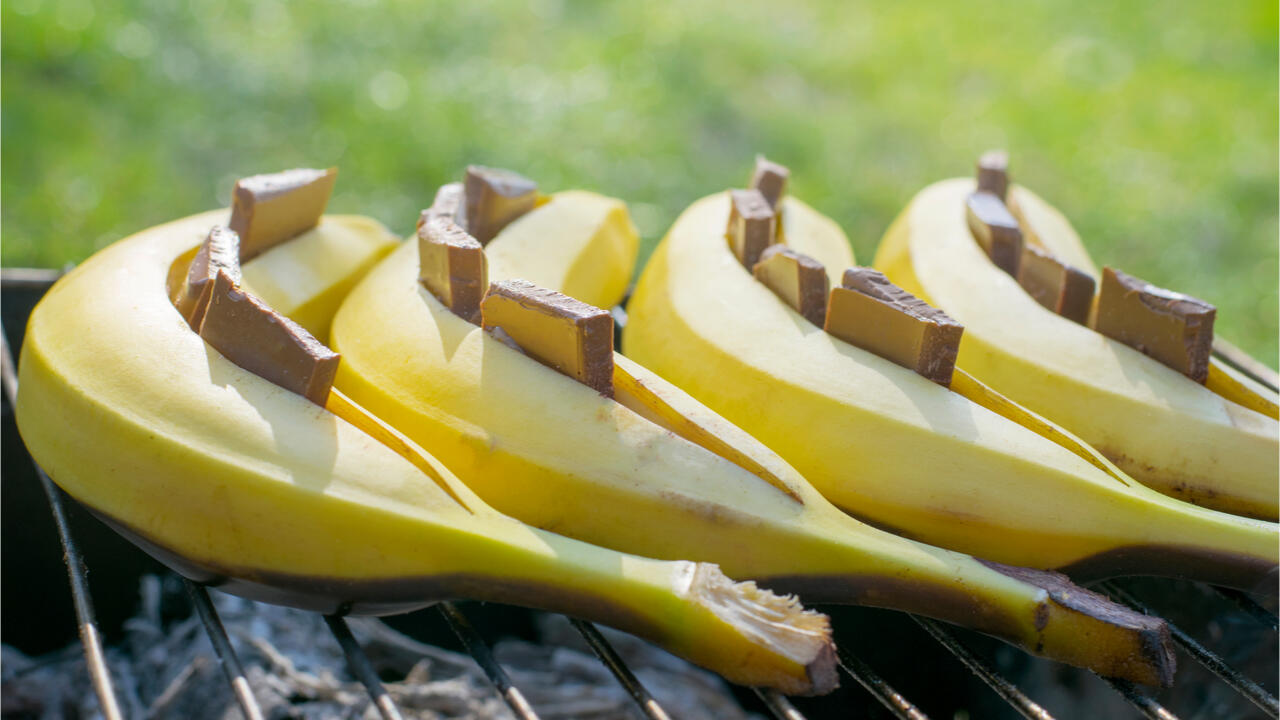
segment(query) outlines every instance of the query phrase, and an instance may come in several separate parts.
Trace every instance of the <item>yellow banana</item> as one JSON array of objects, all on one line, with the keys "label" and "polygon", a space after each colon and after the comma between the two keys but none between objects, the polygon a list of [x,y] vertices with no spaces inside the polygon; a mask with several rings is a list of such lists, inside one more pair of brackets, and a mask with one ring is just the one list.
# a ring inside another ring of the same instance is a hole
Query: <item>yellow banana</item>
[{"label": "yellow banana", "polygon": [[[1043,308],[1024,292],[1015,279],[997,269],[978,248],[965,224],[964,201],[975,185],[967,179],[953,179],[931,185],[915,197],[883,238],[875,263],[891,280],[942,308],[966,326],[957,365],[1015,401],[1078,434],[1138,481],[1169,495],[1214,509],[1276,521],[1279,501],[1280,424],[1274,418],[1275,396],[1214,360],[1207,388],[1122,344]],[[1098,275],[1075,232],[1062,215],[1024,188],[1013,187],[1009,194],[1034,229],[1034,241],[1086,272]]]},{"label": "yellow banana", "polygon": [[[55,285],[32,314],[22,352],[17,417],[22,436],[35,457],[62,488],[161,559],[188,575],[243,595],[328,612],[390,613],[456,597],[491,600],[565,612],[633,632],[742,684],[771,686],[788,693],[823,693],[835,686],[834,653],[826,618],[748,583],[731,583],[714,565],[649,560],[620,554],[528,527],[489,508],[431,456],[335,391],[324,409],[234,365],[192,332],[171,302],[195,247],[212,224],[226,222],[226,211],[215,211],[158,226],[116,243],[91,258]],[[244,278],[266,297],[286,298],[320,330],[329,325],[323,309],[394,241],[380,225],[358,217],[327,217],[312,231],[245,264]]]},{"label": "yellow banana", "polygon": [[[854,521],[829,504],[775,453],[640,365],[615,354],[613,399],[546,367],[457,315],[418,284],[416,248],[407,243],[374,269],[345,300],[333,322],[331,339],[343,356],[336,386],[418,444],[431,449],[475,492],[499,510],[544,529],[649,557],[705,559],[778,590],[799,592],[809,602],[831,601],[901,608],[979,629],[1039,654],[1147,683],[1167,683],[1172,665],[1163,624],[1129,612],[1052,574],[1000,566],[905,540]],[[583,259],[607,254],[596,245],[634,248],[634,233],[623,213],[601,214],[599,196],[563,192],[502,230],[485,248],[490,281],[531,274],[553,289],[578,288],[579,299],[605,306],[620,297],[622,284],[583,278],[584,274],[625,280],[630,264],[617,261],[612,269]],[[798,209],[793,220],[831,227]]]},{"label": "yellow banana", "polygon": [[[957,372],[952,391],[882,358],[832,337],[791,309],[739,264],[724,240],[728,203],[724,193],[698,200],[680,216],[650,260],[628,306],[630,318],[623,341],[626,353],[751,433],[791,463],[831,501],[854,516],[907,537],[1015,565],[1065,570],[1082,579],[1118,574],[1158,574],[1196,578],[1274,594],[1278,530],[1274,524],[1226,515],[1175,501],[1139,485],[1067,433]],[[835,286],[853,257],[842,235],[786,227],[787,244],[824,262]],[[783,216],[788,223],[813,211],[788,197]]]}]

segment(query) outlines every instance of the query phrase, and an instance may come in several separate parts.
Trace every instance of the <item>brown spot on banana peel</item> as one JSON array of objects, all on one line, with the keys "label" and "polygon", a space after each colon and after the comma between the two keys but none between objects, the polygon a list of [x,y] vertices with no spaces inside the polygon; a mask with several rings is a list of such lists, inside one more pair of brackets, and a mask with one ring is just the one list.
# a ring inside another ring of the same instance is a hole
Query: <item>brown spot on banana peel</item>
[{"label": "brown spot on banana peel", "polygon": [[1121,547],[1094,554],[1063,567],[1061,571],[1080,581],[1098,580],[1117,576],[1140,575],[1155,575],[1186,578],[1235,588],[1248,592],[1275,597],[1280,594],[1280,568],[1275,560],[1269,560],[1232,553],[1182,546],[1153,544]]},{"label": "brown spot on banana peel", "polygon": [[[986,566],[1046,592],[1045,600],[1035,605],[1030,618],[1013,614],[977,597],[961,587],[888,576],[830,575],[777,576],[761,579],[759,583],[778,592],[796,593],[808,603],[832,603],[887,607],[924,615],[989,634],[1034,654],[1148,685],[1169,685],[1176,665],[1167,629],[1162,620],[1139,614],[1070,583],[1058,573],[1017,568],[984,562]],[[1095,637],[1078,639],[1081,622]],[[1022,575],[1003,572],[1002,566]]]},{"label": "brown spot on banana peel", "polygon": [[[1112,601],[1105,596],[1074,585],[1065,574],[1013,566],[977,559],[979,563],[1002,574],[1045,590],[1050,601],[1066,611],[1099,620],[1107,625],[1136,634],[1138,642],[1129,658],[1120,653],[1109,667],[1090,667],[1106,677],[1122,677],[1151,685],[1166,687],[1172,684],[1176,661],[1167,624],[1159,618],[1142,614]],[[1051,608],[1047,603],[1036,608],[1035,628],[1042,633],[1037,650],[1041,647],[1044,641],[1043,633],[1049,629]],[[1117,639],[1123,642],[1127,639],[1123,635]]]}]

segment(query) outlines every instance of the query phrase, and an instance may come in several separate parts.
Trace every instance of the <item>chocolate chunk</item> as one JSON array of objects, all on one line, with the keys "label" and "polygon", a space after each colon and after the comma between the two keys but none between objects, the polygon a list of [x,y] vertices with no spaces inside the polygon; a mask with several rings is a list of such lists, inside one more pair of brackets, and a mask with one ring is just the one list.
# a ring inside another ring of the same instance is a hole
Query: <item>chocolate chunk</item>
[{"label": "chocolate chunk", "polygon": [[856,267],[845,271],[841,287],[831,289],[824,330],[836,337],[915,371],[926,378],[943,386],[949,387],[964,327],[944,313],[889,282],[883,274],[870,268]]},{"label": "chocolate chunk", "polygon": [[1016,277],[1023,246],[1023,238],[1017,221],[998,197],[990,192],[975,192],[966,198],[966,218],[972,234],[993,262],[1004,271]]},{"label": "chocolate chunk", "polygon": [[822,326],[825,318],[829,281],[823,265],[813,258],[794,251],[781,243],[767,247],[753,268],[754,277],[768,287],[780,298],[813,324]]},{"label": "chocolate chunk", "polygon": [[536,183],[512,171],[478,166],[468,166],[465,179],[465,228],[480,244],[485,245],[510,223],[531,210],[538,204],[539,195]]},{"label": "chocolate chunk", "polygon": [[320,406],[324,406],[328,398],[341,357],[324,345],[302,327],[271,309],[256,297],[238,288],[228,273],[219,272],[213,286],[211,300],[199,330],[201,337],[231,362]]},{"label": "chocolate chunk", "polygon": [[1207,379],[1216,308],[1197,298],[1160,288],[1107,266],[1103,272],[1093,327],[1102,334],[1128,345],[1201,383]]},{"label": "chocolate chunk", "polygon": [[177,302],[177,308],[193,330],[198,330],[211,299],[215,281],[220,271],[226,273],[235,285],[241,281],[240,256],[240,241],[237,233],[223,226],[214,226],[211,230],[190,264],[182,294]]},{"label": "chocolate chunk", "polygon": [[1083,325],[1087,325],[1095,291],[1096,283],[1090,275],[1033,246],[1027,245],[1023,251],[1017,277],[1019,283],[1030,296],[1043,306],[1062,316]]},{"label": "chocolate chunk", "polygon": [[749,270],[758,262],[763,251],[775,241],[776,215],[761,192],[753,189],[743,190],[730,190],[731,207],[726,234],[732,250],[741,263]]},{"label": "chocolate chunk", "polygon": [[608,396],[613,395],[613,320],[609,312],[524,280],[514,279],[493,283],[482,303],[483,328],[495,332],[499,328],[513,341],[530,357]]},{"label": "chocolate chunk", "polygon": [[984,153],[977,162],[977,192],[987,192],[993,194],[1003,202],[1007,202],[1007,191],[1009,182],[1008,167],[1008,154],[1002,150],[994,150]]},{"label": "chocolate chunk", "polygon": [[465,222],[460,215],[464,200],[463,183],[448,183],[439,188],[430,207],[421,211],[417,227],[419,231],[432,217],[443,216],[458,223]]},{"label": "chocolate chunk", "polygon": [[441,214],[432,217],[418,228],[419,282],[430,292],[456,314],[478,325],[480,320],[480,304],[488,287],[487,262],[482,246],[447,215]]},{"label": "chocolate chunk", "polygon": [[317,225],[326,207],[336,179],[337,168],[323,169],[295,169],[273,174],[256,175],[239,180],[234,188],[232,214],[229,227],[240,235],[241,261],[245,262],[276,245],[293,238]]},{"label": "chocolate chunk", "polygon": [[779,208],[779,203],[785,194],[790,173],[787,167],[767,160],[763,155],[757,155],[753,174],[749,185],[750,189],[759,190],[769,204],[770,208],[777,212]]}]

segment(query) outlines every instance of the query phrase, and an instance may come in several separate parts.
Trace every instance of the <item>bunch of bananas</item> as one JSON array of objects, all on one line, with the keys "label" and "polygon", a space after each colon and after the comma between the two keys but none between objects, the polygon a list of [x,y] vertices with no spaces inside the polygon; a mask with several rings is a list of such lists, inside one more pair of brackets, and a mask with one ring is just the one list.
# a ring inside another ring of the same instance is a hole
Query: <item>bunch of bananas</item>
[{"label": "bunch of bananas", "polygon": [[[495,600],[573,614],[643,636],[734,681],[804,695],[834,688],[834,651],[827,619],[788,598],[898,608],[980,630],[1037,654],[1143,683],[1169,684],[1175,666],[1164,622],[1120,607],[1066,579],[1128,573],[1184,576],[1274,593],[1277,529],[1273,523],[1197,507],[1148,489],[1128,473],[1159,427],[1223,425],[1201,451],[1237,433],[1234,448],[1276,448],[1275,422],[1230,402],[1183,401],[1144,381],[1123,401],[1109,384],[1097,394],[1166,413],[1161,423],[1112,424],[1116,443],[1102,443],[1070,415],[1079,387],[1018,381],[1035,358],[978,329],[984,308],[1018,305],[1005,298],[953,308],[945,267],[986,263],[965,226],[963,192],[924,192],[890,230],[878,263],[897,284],[943,307],[966,325],[954,376],[944,385],[823,331],[814,305],[768,284],[771,266],[793,262],[825,291],[854,260],[838,225],[785,192],[786,169],[762,161],[749,191],[715,195],[691,205],[655,252],[630,302],[624,356],[612,351],[612,307],[623,300],[639,242],[623,201],[579,190],[545,195],[516,173],[472,167],[463,183],[443,187],[405,244],[370,219],[322,215],[333,174],[300,171],[241,180],[235,206],[152,228],[101,251],[59,282],[32,314],[20,365],[19,427],[32,453],[64,489],[144,548],[186,575],[244,595],[329,612],[390,613],[453,597]],[[1233,510],[1274,520],[1275,498],[1245,472],[1181,482],[1253,503]],[[1083,254],[1065,222],[1028,198],[1041,240]],[[300,347],[314,360],[304,380],[279,365]]]}]

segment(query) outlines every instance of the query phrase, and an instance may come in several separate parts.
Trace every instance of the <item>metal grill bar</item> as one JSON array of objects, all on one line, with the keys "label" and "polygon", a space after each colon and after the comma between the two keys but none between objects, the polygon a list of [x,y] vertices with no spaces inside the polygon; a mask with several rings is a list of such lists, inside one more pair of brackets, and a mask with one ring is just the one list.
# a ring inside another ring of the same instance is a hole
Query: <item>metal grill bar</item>
[{"label": "metal grill bar", "polygon": [[635,676],[607,640],[593,624],[574,618],[569,618],[572,625],[579,631],[598,658],[612,673],[637,704],[644,715],[652,720],[670,720],[668,715]]},{"label": "metal grill bar", "polygon": [[806,720],[803,716],[786,697],[776,691],[753,688],[756,693],[778,720]]},{"label": "metal grill bar", "polygon": [[1126,700],[1150,720],[1178,720],[1178,718],[1153,700],[1153,699],[1138,692],[1133,684],[1128,681],[1102,677],[1105,681],[1118,691]]},{"label": "metal grill bar", "polygon": [[262,712],[250,688],[242,666],[238,658],[205,588],[189,580],[184,579],[185,586],[210,639],[216,655],[246,720],[263,720]]},{"label": "metal grill bar", "polygon": [[1277,616],[1261,605],[1247,594],[1241,591],[1232,588],[1220,587],[1215,586],[1215,590],[1222,596],[1232,601],[1239,608],[1262,624],[1270,627],[1273,631],[1280,630],[1280,624],[1277,620]]},{"label": "metal grill bar", "polygon": [[374,703],[382,720],[402,720],[401,714],[383,685],[375,669],[363,649],[353,636],[347,623],[342,617],[334,615],[326,615],[325,620],[343,651],[351,671],[365,687]]},{"label": "metal grill bar", "polygon": [[837,647],[837,657],[839,665],[846,673],[860,684],[899,720],[929,720],[928,717],[903,696],[890,686],[862,660],[845,649]]},{"label": "metal grill bar", "polygon": [[[1230,666],[1220,657],[1203,646],[1178,627],[1166,620],[1167,626],[1175,642],[1204,667],[1212,672],[1274,718],[1280,718],[1280,702],[1256,683],[1247,678]],[[1104,582],[1099,585],[1109,594],[1147,615],[1156,615],[1153,611],[1133,595],[1111,582]]]},{"label": "metal grill bar", "polygon": [[65,272],[61,270],[41,268],[5,268],[0,270],[0,285],[22,289],[33,289],[46,290]]},{"label": "metal grill bar", "polygon": [[457,636],[481,668],[515,715],[522,720],[540,720],[523,695],[511,682],[509,677],[493,657],[487,645],[482,637],[466,617],[450,602],[440,602],[438,608]]},{"label": "metal grill bar", "polygon": [[[108,669],[88,585],[87,572],[82,555],[72,536],[62,499],[63,493],[33,459],[33,465],[49,504],[63,550],[87,669],[104,717],[108,720],[119,720],[123,718]],[[16,408],[18,385],[16,369],[3,326],[0,322],[0,381],[11,408]]]},{"label": "metal grill bar", "polygon": [[1029,720],[1053,720],[1051,715],[988,665],[970,651],[936,621],[915,615],[911,617],[953,654],[967,667],[984,681],[1003,699]]}]

